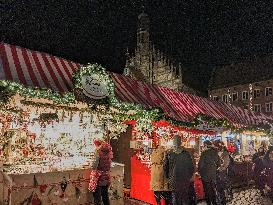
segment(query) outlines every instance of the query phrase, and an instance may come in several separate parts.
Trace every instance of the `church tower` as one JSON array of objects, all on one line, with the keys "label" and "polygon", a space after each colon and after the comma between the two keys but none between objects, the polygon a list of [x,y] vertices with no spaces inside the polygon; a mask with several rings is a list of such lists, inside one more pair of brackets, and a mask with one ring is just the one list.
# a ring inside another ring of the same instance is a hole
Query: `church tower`
[{"label": "church tower", "polygon": [[126,66],[124,70],[124,75],[129,76],[134,79],[143,81],[151,84],[155,84],[163,87],[167,87],[176,90],[185,91],[190,93],[194,93],[194,91],[182,83],[182,67],[180,63],[170,58],[162,52],[154,47],[151,41],[150,36],[150,20],[148,15],[143,12],[138,17],[137,40],[137,44],[134,52],[132,56],[130,54],[127,49],[126,58]]},{"label": "church tower", "polygon": [[150,36],[149,32],[150,28],[150,23],[149,16],[145,13],[141,13],[138,17],[138,22],[137,39],[137,46],[141,49],[139,50],[145,51],[149,50],[150,40]]},{"label": "church tower", "polygon": [[150,44],[151,46],[150,37],[150,21],[149,17],[146,13],[142,12],[138,17],[138,21],[137,40],[137,46],[136,51],[139,55],[137,56],[136,63],[137,64],[139,68],[138,68],[143,74],[146,78],[146,81],[152,83],[152,78],[151,78],[153,74],[152,69],[149,65],[150,65]]}]

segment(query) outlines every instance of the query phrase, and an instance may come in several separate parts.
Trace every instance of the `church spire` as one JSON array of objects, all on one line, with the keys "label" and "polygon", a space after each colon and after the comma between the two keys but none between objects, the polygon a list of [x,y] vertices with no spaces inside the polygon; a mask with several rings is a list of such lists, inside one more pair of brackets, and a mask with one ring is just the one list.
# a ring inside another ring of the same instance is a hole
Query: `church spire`
[{"label": "church spire", "polygon": [[140,48],[142,47],[149,48],[150,38],[149,39],[150,21],[149,17],[146,13],[142,12],[138,17],[138,24],[137,39],[137,43]]}]

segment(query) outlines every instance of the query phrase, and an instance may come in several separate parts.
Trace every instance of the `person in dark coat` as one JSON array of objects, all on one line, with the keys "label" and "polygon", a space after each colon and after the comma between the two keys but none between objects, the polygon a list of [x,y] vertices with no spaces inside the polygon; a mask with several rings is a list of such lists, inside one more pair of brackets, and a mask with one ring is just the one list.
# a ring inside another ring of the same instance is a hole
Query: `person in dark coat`
[{"label": "person in dark coat", "polygon": [[213,147],[211,142],[209,141],[205,141],[204,144],[204,150],[201,155],[198,166],[198,170],[201,176],[201,177],[203,184],[205,194],[205,198],[208,205],[217,205],[217,200],[216,195],[217,191],[216,187],[217,173],[217,169],[220,167],[221,163],[220,159],[218,155],[218,151],[214,148]]},{"label": "person in dark coat", "polygon": [[173,142],[174,146],[173,150],[169,151],[166,155],[164,162],[164,171],[169,183],[170,190],[172,191],[172,205],[189,205],[190,201],[191,181],[192,179],[193,181],[194,166],[192,158],[189,152],[182,148],[181,145],[181,140],[180,136],[174,136]]},{"label": "person in dark coat", "polygon": [[273,203],[273,148],[270,148],[267,152],[264,158],[264,163],[265,169],[266,183],[267,185],[270,189],[269,194],[268,194],[270,198],[272,201]]},{"label": "person in dark coat", "polygon": [[265,178],[262,172],[263,172],[264,168],[265,168],[264,166],[263,159],[265,155],[265,151],[263,147],[260,147],[258,150],[258,152],[254,154],[252,158],[253,166],[254,179],[256,188],[260,191],[262,195],[264,195],[264,191],[263,191],[265,187]]},{"label": "person in dark coat", "polygon": [[221,165],[218,169],[217,175],[217,188],[221,201],[221,205],[225,205],[226,203],[226,193],[228,190],[228,180],[229,182],[228,175],[228,170],[227,172],[230,162],[230,158],[229,153],[223,142],[219,140],[220,141],[216,141],[213,143],[215,148],[216,148],[221,161]]},{"label": "person in dark coat", "polygon": [[101,201],[105,205],[110,205],[108,190],[111,183],[110,171],[113,155],[111,146],[108,143],[104,142],[96,142],[97,144],[97,149],[95,162],[93,163],[92,168],[97,170],[99,171],[101,175],[98,179],[97,186],[95,192],[93,193],[94,201],[95,205],[101,205]]}]

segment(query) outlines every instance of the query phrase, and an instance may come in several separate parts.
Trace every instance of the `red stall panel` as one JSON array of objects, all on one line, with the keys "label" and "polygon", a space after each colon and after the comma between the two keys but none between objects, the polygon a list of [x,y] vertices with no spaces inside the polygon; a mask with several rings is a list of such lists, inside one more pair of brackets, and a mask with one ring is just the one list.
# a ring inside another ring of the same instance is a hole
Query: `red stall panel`
[{"label": "red stall panel", "polygon": [[153,193],[150,189],[150,184],[151,176],[150,169],[144,164],[139,160],[138,160],[136,156],[132,156],[134,157],[131,157],[131,192],[130,194],[131,198],[155,205],[157,205],[153,196]]}]

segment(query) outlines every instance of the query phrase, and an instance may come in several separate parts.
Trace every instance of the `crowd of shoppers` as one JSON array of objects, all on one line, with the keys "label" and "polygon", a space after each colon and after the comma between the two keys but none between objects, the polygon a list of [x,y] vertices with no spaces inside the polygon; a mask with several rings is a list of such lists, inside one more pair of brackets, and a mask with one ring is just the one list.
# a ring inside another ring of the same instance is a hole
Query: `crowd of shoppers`
[{"label": "crowd of shoppers", "polygon": [[[234,166],[234,161],[223,142],[219,141],[205,141],[201,155],[197,167],[190,154],[185,148],[181,146],[181,140],[180,136],[174,136],[173,141],[173,146],[171,150],[166,150],[163,146],[155,145],[151,157],[152,164],[151,169],[151,188],[154,192],[157,205],[161,204],[161,200],[164,200],[166,205],[197,205],[196,196],[194,188],[194,177],[197,171],[201,178],[205,194],[205,198],[207,205],[226,205],[227,201],[232,198],[231,179],[235,175]],[[108,191],[110,184],[110,173],[111,161],[113,157],[112,148],[108,143],[101,141],[96,141],[95,144],[97,148],[96,159],[91,167],[99,172],[99,176],[93,191],[94,200],[95,204],[100,205],[102,201],[104,205],[110,205]],[[253,156],[253,169],[255,185],[262,195],[268,195],[273,203],[273,147],[269,147],[268,150],[261,146]]]},{"label": "crowd of shoppers", "polygon": [[172,204],[173,205],[192,205],[196,204],[196,198],[194,188],[194,177],[196,170],[200,174],[205,192],[205,199],[208,205],[226,205],[227,197],[231,193],[230,178],[233,172],[233,160],[222,141],[216,141],[213,143],[205,140],[203,149],[199,161],[197,168],[189,152],[181,146],[181,138],[178,136],[174,136],[172,149],[167,151],[162,146],[156,146],[152,154],[152,170],[151,175],[152,179],[151,184],[151,188],[154,192],[155,198],[158,205],[163,198],[166,205]]}]

